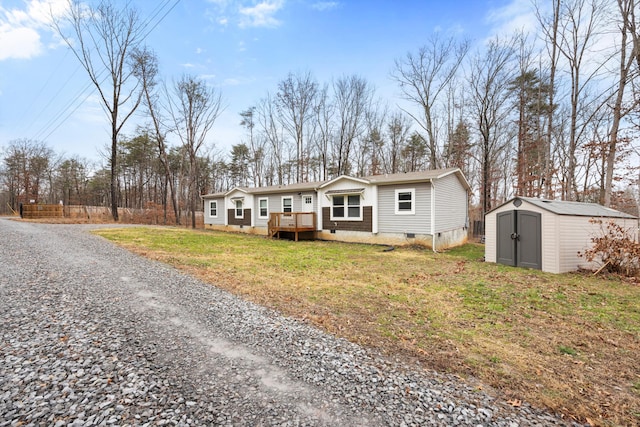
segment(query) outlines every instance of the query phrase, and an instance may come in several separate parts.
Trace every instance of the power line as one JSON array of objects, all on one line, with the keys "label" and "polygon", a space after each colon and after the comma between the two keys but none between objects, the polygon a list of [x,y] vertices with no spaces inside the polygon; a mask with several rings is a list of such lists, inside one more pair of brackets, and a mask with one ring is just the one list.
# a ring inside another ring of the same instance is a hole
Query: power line
[{"label": "power line", "polygon": [[[94,85],[92,81],[86,85],[50,119],[42,126],[33,139],[37,139],[44,134],[44,139],[49,137],[77,111],[89,97],[92,93],[91,89]],[[147,19],[141,24],[140,31],[142,34],[141,41],[147,38],[151,32],[155,29],[180,2],[179,0],[163,0],[151,13]],[[36,121],[43,114],[44,110],[56,100],[58,95],[72,78],[80,67],[78,67],[50,100],[46,104],[32,121]],[[54,74],[53,71],[42,88],[46,87]],[[173,3],[163,14],[163,10],[167,8],[172,1]],[[126,5],[127,8],[132,1],[129,0]],[[100,78],[104,71],[96,76]],[[106,77],[99,83],[102,84],[106,79]],[[160,19],[155,19],[161,14]],[[31,105],[36,102],[32,101]]]}]

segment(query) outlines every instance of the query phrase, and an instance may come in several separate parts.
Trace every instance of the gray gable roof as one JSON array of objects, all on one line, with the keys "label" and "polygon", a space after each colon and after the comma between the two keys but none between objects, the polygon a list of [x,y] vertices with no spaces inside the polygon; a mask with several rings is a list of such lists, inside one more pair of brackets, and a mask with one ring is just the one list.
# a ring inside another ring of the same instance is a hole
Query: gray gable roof
[{"label": "gray gable roof", "polygon": [[318,186],[322,184],[322,182],[306,182],[304,183],[297,183],[285,185],[278,185],[263,187],[258,187],[250,189],[249,192],[253,194],[260,194],[277,193],[284,192],[307,191],[315,191]]},{"label": "gray gable roof", "polygon": [[437,180],[449,175],[453,174],[457,176],[465,189],[470,190],[470,185],[458,167],[443,169],[381,175],[377,175],[360,178],[343,175],[331,180],[317,182],[299,183],[284,185],[277,185],[265,187],[248,188],[246,187],[237,187],[228,191],[219,193],[203,195],[203,199],[223,198],[232,191],[237,190],[256,195],[274,193],[292,192],[315,191],[320,188],[340,179],[349,178],[354,180],[367,182],[375,185],[396,184]]},{"label": "gray gable roof", "polygon": [[470,186],[459,168],[448,168],[444,169],[441,169],[402,173],[379,175],[370,176],[362,178],[374,184],[386,184],[405,183],[436,180],[452,174],[457,175],[464,187],[468,190],[470,190]]},{"label": "gray gable roof", "polygon": [[594,203],[567,201],[549,200],[527,197],[517,197],[512,200],[520,199],[538,207],[559,215],[587,216],[592,217],[626,218],[633,219],[637,217]]}]

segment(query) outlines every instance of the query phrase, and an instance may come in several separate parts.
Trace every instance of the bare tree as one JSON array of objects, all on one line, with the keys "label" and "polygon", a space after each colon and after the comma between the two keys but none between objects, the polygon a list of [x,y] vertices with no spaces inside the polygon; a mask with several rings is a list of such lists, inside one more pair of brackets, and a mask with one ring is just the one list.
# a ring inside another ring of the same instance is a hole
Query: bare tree
[{"label": "bare tree", "polygon": [[384,170],[388,173],[398,173],[400,170],[401,154],[409,138],[411,127],[411,119],[402,112],[403,111],[398,110],[391,115],[387,124],[387,133],[388,143],[384,157]]},{"label": "bare tree", "polygon": [[363,78],[356,75],[340,77],[333,84],[336,130],[334,141],[333,154],[336,167],[336,175],[351,173],[350,157],[354,142],[363,135],[366,129],[366,119],[373,97],[374,91],[370,84]]},{"label": "bare tree", "polygon": [[[568,64],[571,84],[570,99],[570,115],[568,149],[567,154],[566,185],[562,195],[563,199],[573,200],[577,197],[576,172],[577,164],[576,153],[589,121],[588,117],[579,123],[581,109],[596,101],[588,98],[589,86],[598,76],[604,63],[598,64],[584,64],[589,54],[594,54],[593,49],[598,38],[604,10],[604,2],[600,0],[569,0],[560,4],[559,15],[559,30],[556,42],[560,54]],[[597,109],[588,108],[595,112]]]},{"label": "bare tree", "polygon": [[[170,198],[175,217],[176,224],[181,224],[181,218],[174,181],[171,171],[167,151],[166,137],[168,132],[166,120],[162,115],[162,109],[159,99],[159,94],[156,90],[158,83],[158,61],[157,56],[154,52],[147,48],[141,49],[134,49],[133,56],[135,63],[135,72],[142,83],[143,101],[152,123],[154,138],[157,146],[159,159],[164,171]],[[164,218],[165,224],[167,221],[167,209],[166,200],[163,203]]]},{"label": "bare tree", "polygon": [[472,60],[468,80],[470,92],[468,100],[472,117],[479,135],[478,153],[481,170],[481,203],[483,215],[491,209],[496,191],[492,191],[495,180],[493,174],[493,166],[500,151],[504,150],[508,140],[504,136],[503,132],[506,119],[510,112],[508,108],[509,82],[513,79],[514,71],[514,58],[516,38],[504,42],[496,37],[490,41],[483,54],[479,54]]},{"label": "bare tree", "polygon": [[547,103],[550,87],[534,66],[533,61],[532,51],[525,34],[521,34],[519,38],[517,53],[518,70],[509,87],[512,93],[513,103],[518,115],[516,122],[518,127],[517,138],[516,179],[516,190],[518,195],[537,197],[544,193],[545,163],[548,139],[544,135],[546,130],[544,122],[549,116],[548,110],[552,108]]},{"label": "bare tree", "polygon": [[260,187],[263,183],[265,169],[266,149],[266,138],[263,137],[255,131],[257,115],[255,105],[239,113],[242,118],[240,125],[246,129],[248,136],[248,143],[246,144],[249,150],[249,164],[253,185]]},{"label": "bare tree", "polygon": [[328,86],[324,85],[318,94],[318,101],[315,108],[314,131],[314,144],[317,156],[319,160],[319,166],[320,170],[318,175],[320,180],[325,180],[329,177],[330,147],[331,142],[334,135],[334,126],[333,119],[334,109],[329,99],[328,90]]},{"label": "bare tree", "polygon": [[305,136],[308,131],[308,127],[313,116],[315,102],[318,89],[318,84],[309,72],[296,74],[289,73],[287,77],[278,84],[277,103],[279,111],[279,116],[283,126],[295,141],[296,145],[296,182],[304,182],[303,170],[304,171]]},{"label": "bare tree", "polygon": [[59,199],[63,201],[64,205],[84,205],[87,201],[87,186],[91,169],[88,160],[75,156],[70,158],[62,160],[56,169],[55,186],[55,193]]},{"label": "bare tree", "polygon": [[359,148],[355,150],[361,155],[360,164],[357,169],[360,176],[371,175],[379,175],[384,169],[384,151],[386,135],[385,130],[388,112],[388,104],[381,102],[372,102],[366,113],[366,127],[365,134],[359,140]]},{"label": "bare tree", "polygon": [[267,96],[259,101],[256,112],[257,114],[257,124],[262,137],[266,140],[269,151],[269,167],[270,173],[273,177],[272,182],[280,185],[285,184],[284,179],[284,164],[287,160],[285,156],[286,147],[282,128],[278,119],[276,101],[269,93]]},{"label": "bare tree", "polygon": [[47,178],[54,165],[54,151],[43,142],[29,139],[19,139],[10,141],[6,149],[2,177],[10,197],[9,202],[13,210],[17,210],[19,203],[28,203],[32,200],[39,202],[45,200],[48,192],[46,187],[48,183]]},{"label": "bare tree", "polygon": [[[117,175],[118,137],[124,125],[140,104],[141,96],[129,56],[131,51],[143,40],[141,21],[136,11],[128,6],[121,10],[117,9],[111,1],[102,1],[94,8],[78,0],[69,0],[68,13],[61,20],[54,19],[54,24],[59,34],[73,52],[98,92],[103,106],[108,116],[111,127],[111,153],[110,157],[111,177],[111,205],[113,220],[118,221],[118,200]],[[67,34],[67,27],[71,28]]]},{"label": "bare tree", "polygon": [[199,176],[198,154],[204,146],[209,132],[212,128],[223,109],[221,93],[215,89],[207,86],[206,82],[193,76],[185,75],[174,84],[173,96],[169,98],[168,104],[175,131],[181,141],[189,160],[188,200],[191,213],[192,227],[196,228],[195,215],[196,207],[199,203],[199,192],[196,184]]},{"label": "bare tree", "polygon": [[618,26],[620,30],[620,44],[617,49],[619,57],[618,80],[614,92],[614,98],[612,108],[612,121],[609,133],[608,147],[606,161],[606,169],[603,190],[600,195],[600,203],[606,206],[611,206],[611,194],[613,186],[614,169],[616,160],[621,120],[639,103],[640,99],[636,99],[628,106],[624,108],[625,90],[633,77],[632,68],[636,60],[640,61],[640,46],[638,42],[638,31],[635,19],[635,12],[636,4],[635,0],[617,0],[620,22]]},{"label": "bare tree", "polygon": [[426,140],[429,151],[429,168],[434,169],[439,168],[439,159],[437,109],[439,100],[455,77],[469,49],[468,41],[458,42],[453,38],[443,39],[439,33],[434,33],[426,45],[420,48],[417,54],[408,53],[404,59],[395,61],[395,68],[391,76],[400,86],[404,98],[417,105],[421,111],[419,115],[408,113],[423,130],[426,134]]},{"label": "bare tree", "polygon": [[551,18],[547,17],[541,10],[538,1],[534,2],[535,11],[545,42],[549,60],[548,66],[549,74],[549,79],[548,106],[551,106],[547,112],[547,128],[544,143],[545,143],[543,151],[544,158],[543,163],[543,174],[542,178],[545,197],[549,199],[553,198],[552,172],[553,164],[551,155],[553,142],[554,128],[556,81],[556,74],[558,66],[559,57],[558,44],[558,29],[559,25],[561,0],[552,0],[552,9]]}]

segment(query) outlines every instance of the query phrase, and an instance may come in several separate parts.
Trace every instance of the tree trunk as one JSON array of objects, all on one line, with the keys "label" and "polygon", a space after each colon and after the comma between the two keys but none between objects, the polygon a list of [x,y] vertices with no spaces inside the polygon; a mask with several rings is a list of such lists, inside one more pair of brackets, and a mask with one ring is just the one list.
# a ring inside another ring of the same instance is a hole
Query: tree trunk
[{"label": "tree trunk", "polygon": [[618,85],[616,97],[613,108],[613,119],[609,137],[609,143],[607,153],[606,166],[606,170],[604,182],[604,194],[602,194],[600,202],[605,206],[609,207],[611,204],[611,194],[613,186],[613,173],[616,160],[619,128],[623,113],[622,109],[625,89],[628,81],[628,75],[634,60],[634,56],[632,53],[627,59],[627,40],[628,30],[633,28],[630,24],[631,12],[635,6],[635,0],[618,0],[622,21],[621,32],[620,64]]},{"label": "tree trunk", "polygon": [[117,123],[115,117],[112,122],[112,136],[111,159],[111,178],[110,182],[111,198],[111,206],[113,221],[118,222],[119,221],[118,208],[118,184],[117,161]]}]

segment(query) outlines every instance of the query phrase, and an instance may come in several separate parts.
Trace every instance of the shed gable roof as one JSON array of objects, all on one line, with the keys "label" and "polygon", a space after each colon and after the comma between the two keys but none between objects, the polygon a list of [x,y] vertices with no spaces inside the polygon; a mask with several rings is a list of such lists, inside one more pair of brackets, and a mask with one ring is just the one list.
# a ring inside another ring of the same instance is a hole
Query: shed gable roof
[{"label": "shed gable roof", "polygon": [[525,201],[533,205],[558,215],[579,216],[614,218],[624,218],[633,219],[637,217],[594,203],[567,201],[550,200],[519,196],[512,199],[499,206],[503,206],[517,199]]}]

